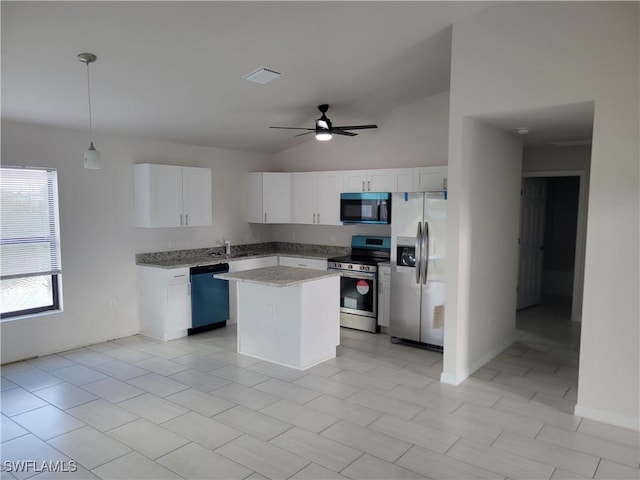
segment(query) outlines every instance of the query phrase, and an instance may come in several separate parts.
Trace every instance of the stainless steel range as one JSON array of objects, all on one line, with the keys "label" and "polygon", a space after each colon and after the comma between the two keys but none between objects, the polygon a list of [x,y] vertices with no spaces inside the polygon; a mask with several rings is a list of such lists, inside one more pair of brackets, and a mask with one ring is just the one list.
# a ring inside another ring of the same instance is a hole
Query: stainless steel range
[{"label": "stainless steel range", "polygon": [[391,237],[354,235],[351,244],[352,250],[350,255],[328,259],[328,269],[341,271],[340,290],[340,310],[341,326],[375,333],[379,330],[377,319],[378,295],[378,263],[390,261]]}]

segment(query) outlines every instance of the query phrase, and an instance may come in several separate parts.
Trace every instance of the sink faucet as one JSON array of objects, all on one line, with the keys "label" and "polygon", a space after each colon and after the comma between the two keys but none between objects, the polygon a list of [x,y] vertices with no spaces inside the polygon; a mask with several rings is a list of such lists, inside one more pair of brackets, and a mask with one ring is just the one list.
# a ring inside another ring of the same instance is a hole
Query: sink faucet
[{"label": "sink faucet", "polygon": [[230,255],[231,253],[231,244],[229,240],[225,240],[223,241],[225,248],[225,253],[226,255]]}]

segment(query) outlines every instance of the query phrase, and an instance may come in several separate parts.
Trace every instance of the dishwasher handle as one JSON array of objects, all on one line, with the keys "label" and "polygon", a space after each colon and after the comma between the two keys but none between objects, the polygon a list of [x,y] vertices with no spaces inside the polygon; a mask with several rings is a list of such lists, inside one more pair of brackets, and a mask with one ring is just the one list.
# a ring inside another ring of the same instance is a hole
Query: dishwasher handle
[{"label": "dishwasher handle", "polygon": [[208,265],[193,267],[190,268],[190,276],[196,275],[203,274],[224,273],[229,271],[229,263],[220,263],[218,264]]}]

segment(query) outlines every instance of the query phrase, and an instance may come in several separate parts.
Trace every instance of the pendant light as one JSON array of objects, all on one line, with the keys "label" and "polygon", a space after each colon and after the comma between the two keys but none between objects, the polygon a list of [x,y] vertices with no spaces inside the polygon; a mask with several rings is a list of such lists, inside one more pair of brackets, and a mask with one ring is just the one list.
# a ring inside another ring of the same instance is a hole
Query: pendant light
[{"label": "pendant light", "polygon": [[77,55],[78,60],[86,64],[87,72],[88,98],[89,123],[90,137],[90,145],[88,149],[84,154],[84,168],[89,169],[101,169],[100,157],[100,153],[95,149],[93,141],[92,124],[91,99],[89,65],[97,60],[97,56],[91,53],[82,53]]}]

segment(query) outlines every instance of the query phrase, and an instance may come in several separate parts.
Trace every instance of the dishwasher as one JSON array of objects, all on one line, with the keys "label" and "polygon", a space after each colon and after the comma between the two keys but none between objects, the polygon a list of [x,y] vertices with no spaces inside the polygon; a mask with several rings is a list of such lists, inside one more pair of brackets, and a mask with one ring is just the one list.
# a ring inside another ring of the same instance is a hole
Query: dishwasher
[{"label": "dishwasher", "polygon": [[189,335],[195,334],[212,329],[226,326],[226,322],[229,318],[229,281],[217,279],[213,275],[230,271],[228,263],[193,267],[190,270],[192,318],[192,325],[188,331]]}]

